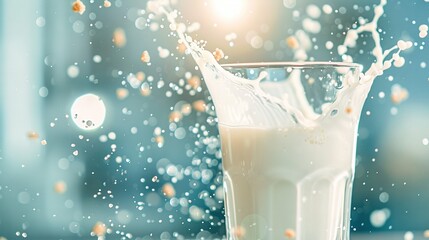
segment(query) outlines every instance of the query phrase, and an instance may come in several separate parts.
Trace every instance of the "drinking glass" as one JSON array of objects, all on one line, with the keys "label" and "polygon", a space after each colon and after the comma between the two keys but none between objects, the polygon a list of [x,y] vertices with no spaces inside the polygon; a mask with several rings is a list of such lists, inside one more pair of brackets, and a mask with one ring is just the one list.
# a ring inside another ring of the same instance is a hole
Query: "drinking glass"
[{"label": "drinking glass", "polygon": [[349,240],[349,228],[352,185],[354,175],[357,129],[361,110],[369,90],[368,83],[363,83],[359,80],[361,65],[350,63],[316,62],[231,64],[219,66],[206,64],[201,69],[213,100],[218,119],[221,142],[227,230],[227,239],[250,239],[345,240]]}]

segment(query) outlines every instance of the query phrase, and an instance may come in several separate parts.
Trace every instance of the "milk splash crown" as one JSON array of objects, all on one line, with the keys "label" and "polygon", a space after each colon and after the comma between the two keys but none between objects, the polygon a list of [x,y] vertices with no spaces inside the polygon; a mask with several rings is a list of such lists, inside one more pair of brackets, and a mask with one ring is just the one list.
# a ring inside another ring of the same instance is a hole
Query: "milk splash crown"
[{"label": "milk splash crown", "polygon": [[[339,116],[351,118],[358,122],[363,104],[375,78],[394,65],[398,67],[403,65],[405,60],[399,53],[413,46],[411,42],[401,40],[394,46],[386,50],[381,47],[380,36],[377,30],[378,21],[384,12],[387,0],[381,0],[379,5],[374,8],[374,15],[373,20],[362,24],[357,28],[348,30],[343,43],[337,47],[337,51],[342,57],[343,63],[329,63],[342,79],[333,79],[329,82],[341,86],[326,86],[327,90],[336,88],[330,100],[325,102],[320,109],[314,109],[309,102],[314,101],[313,96],[306,96],[303,90],[305,86],[303,81],[299,80],[300,76],[311,69],[322,69],[326,63],[319,64],[314,62],[289,72],[287,68],[301,63],[282,63],[286,71],[285,79],[277,79],[277,81],[285,81],[283,85],[272,87],[268,81],[264,81],[267,75],[263,70],[252,80],[247,79],[231,73],[218,64],[212,54],[202,48],[186,34],[188,28],[185,24],[175,22],[179,15],[177,10],[169,11],[168,1],[162,0],[155,1],[151,0],[147,6],[148,10],[156,14],[164,14],[167,18],[171,30],[177,33],[180,42],[187,46],[187,52],[191,54],[201,71],[212,96],[220,123],[233,126],[276,127],[314,127],[327,121],[327,118],[337,112]],[[353,63],[353,58],[347,54],[349,48],[354,48],[359,35],[364,32],[370,32],[375,45],[372,54],[375,58],[375,62],[362,74],[357,79],[355,75],[361,70],[359,65]],[[271,91],[278,87],[290,88],[289,94],[284,94],[280,96],[273,95]],[[267,68],[266,71],[273,71],[273,68]],[[266,63],[262,65],[268,66],[273,64]],[[228,70],[235,66],[228,65]],[[261,108],[265,109],[263,115]],[[270,109],[268,115],[266,109]]]},{"label": "milk splash crown", "polygon": [[[166,11],[168,6],[165,1],[149,1],[148,8],[166,15],[172,31],[176,32],[180,40],[187,48],[201,70],[213,100],[218,118],[222,149],[223,180],[226,193],[225,199],[227,234],[227,239],[279,239],[292,236],[298,240],[315,240],[349,239],[351,191],[354,173],[357,127],[362,107],[375,78],[393,65],[400,66],[404,64],[404,60],[399,53],[411,47],[413,43],[400,40],[393,48],[385,50],[381,47],[377,24],[384,11],[386,0],[382,0],[375,8],[373,21],[362,22],[360,26],[347,32],[344,42],[336,49],[342,57],[343,63],[323,62],[299,62],[236,64],[220,66],[212,54],[202,48],[186,34],[187,28],[184,24],[176,23],[177,11]],[[359,35],[364,32],[371,33],[375,46],[372,53],[376,61],[362,74],[360,65],[352,63],[354,58],[347,54],[349,48],[355,48]],[[306,57],[305,48],[297,47],[295,56]]]}]

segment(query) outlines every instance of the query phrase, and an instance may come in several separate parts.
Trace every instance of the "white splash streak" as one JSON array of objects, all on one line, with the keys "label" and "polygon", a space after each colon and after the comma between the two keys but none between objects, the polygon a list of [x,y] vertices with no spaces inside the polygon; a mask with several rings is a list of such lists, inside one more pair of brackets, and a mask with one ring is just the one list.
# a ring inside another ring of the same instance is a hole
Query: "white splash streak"
[{"label": "white splash streak", "polygon": [[[387,50],[383,51],[381,44],[380,35],[377,30],[378,26],[378,22],[380,18],[384,13],[384,7],[387,3],[387,0],[381,0],[379,5],[374,8],[374,17],[371,22],[366,23],[362,25],[355,29],[351,29],[347,32],[346,37],[342,45],[338,46],[337,51],[342,57],[344,62],[353,62],[353,58],[347,54],[348,48],[353,48],[356,46],[356,42],[359,37],[359,34],[366,32],[372,33],[371,34],[375,44],[372,54],[376,59],[376,60],[360,79],[360,83],[365,83],[374,80],[378,76],[382,75],[384,70],[389,69],[392,65],[392,61],[404,61],[404,59],[399,56],[400,52],[409,48],[413,46],[412,42],[400,40],[396,45]],[[397,50],[390,59],[386,60],[386,58],[395,50]]]}]

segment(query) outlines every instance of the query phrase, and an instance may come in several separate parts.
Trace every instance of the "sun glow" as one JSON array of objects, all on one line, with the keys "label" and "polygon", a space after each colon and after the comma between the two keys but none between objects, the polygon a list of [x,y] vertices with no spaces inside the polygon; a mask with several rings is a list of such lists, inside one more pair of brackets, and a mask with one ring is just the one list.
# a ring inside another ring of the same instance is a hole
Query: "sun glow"
[{"label": "sun glow", "polygon": [[243,14],[245,6],[244,1],[245,0],[213,0],[213,4],[215,13],[223,20],[230,21],[230,20],[234,20],[238,18]]}]

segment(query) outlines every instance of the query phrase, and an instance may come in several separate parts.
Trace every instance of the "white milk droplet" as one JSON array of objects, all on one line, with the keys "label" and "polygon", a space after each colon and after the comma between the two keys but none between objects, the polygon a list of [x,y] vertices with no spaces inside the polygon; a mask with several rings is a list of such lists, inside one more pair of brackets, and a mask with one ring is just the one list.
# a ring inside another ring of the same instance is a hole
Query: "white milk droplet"
[{"label": "white milk droplet", "polygon": [[96,129],[102,125],[105,119],[106,113],[106,109],[104,103],[99,96],[92,94],[86,94],[77,98],[74,102],[71,108],[71,115],[74,122],[79,128],[86,130],[91,130]]},{"label": "white milk droplet", "polygon": [[426,31],[427,32],[429,30],[428,25],[424,24],[423,24],[419,26],[419,31]]},{"label": "white milk droplet", "polygon": [[319,33],[321,30],[321,26],[319,22],[311,19],[309,18],[307,18],[303,20],[302,24],[305,31],[315,34]]},{"label": "white milk droplet", "polygon": [[333,47],[334,46],[332,41],[327,41],[325,44],[325,46],[327,50],[331,50]]},{"label": "white milk droplet", "polygon": [[67,71],[67,75],[71,78],[76,78],[79,74],[79,68],[77,66],[73,65],[72,65],[68,67]]},{"label": "white milk droplet", "polygon": [[331,6],[326,4],[324,5],[323,5],[322,9],[325,14],[331,14],[333,10]]},{"label": "white milk droplet", "polygon": [[307,6],[306,11],[308,15],[312,18],[316,19],[320,17],[321,13],[321,11],[319,7],[313,4],[311,4]]}]

